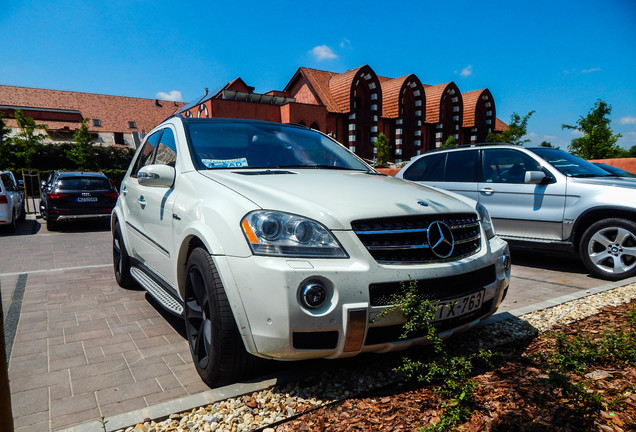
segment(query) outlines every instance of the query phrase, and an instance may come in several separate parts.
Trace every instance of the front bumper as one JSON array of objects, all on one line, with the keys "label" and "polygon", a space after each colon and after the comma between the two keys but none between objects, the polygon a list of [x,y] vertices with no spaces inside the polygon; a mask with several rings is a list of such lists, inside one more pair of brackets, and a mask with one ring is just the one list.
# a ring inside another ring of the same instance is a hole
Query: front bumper
[{"label": "front bumper", "polygon": [[[508,244],[498,237],[482,242],[481,250],[476,254],[458,261],[415,265],[380,265],[359,244],[354,236],[340,233],[339,240],[350,254],[350,259],[302,259],[255,256],[246,258],[232,257],[215,257],[223,283],[235,308],[240,301],[247,324],[239,325],[247,350],[254,355],[281,360],[348,357],[364,352],[388,352],[428,342],[424,335],[400,340],[403,317],[396,311],[377,319],[386,306],[374,306],[370,285],[394,285],[416,280],[424,290],[434,287],[436,299],[451,299],[482,291],[483,297],[482,307],[466,315],[436,323],[442,338],[467,330],[495,312],[501,303],[509,286],[510,268],[505,268],[505,259],[509,257]],[[301,305],[300,287],[310,281],[317,281],[325,287],[328,299],[320,306],[314,309]],[[456,288],[461,280],[462,288]]]}]

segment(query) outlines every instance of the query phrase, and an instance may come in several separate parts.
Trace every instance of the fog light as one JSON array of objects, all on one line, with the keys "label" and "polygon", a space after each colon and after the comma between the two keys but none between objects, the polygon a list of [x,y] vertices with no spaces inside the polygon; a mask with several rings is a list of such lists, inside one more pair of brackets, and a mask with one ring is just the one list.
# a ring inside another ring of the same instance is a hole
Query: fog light
[{"label": "fog light", "polygon": [[505,271],[509,271],[511,268],[511,260],[510,255],[506,254],[505,253],[502,257],[503,264]]},{"label": "fog light", "polygon": [[326,299],[326,290],[324,286],[318,281],[313,280],[305,283],[305,285],[300,288],[300,297],[303,305],[309,308],[317,308],[321,306]]}]

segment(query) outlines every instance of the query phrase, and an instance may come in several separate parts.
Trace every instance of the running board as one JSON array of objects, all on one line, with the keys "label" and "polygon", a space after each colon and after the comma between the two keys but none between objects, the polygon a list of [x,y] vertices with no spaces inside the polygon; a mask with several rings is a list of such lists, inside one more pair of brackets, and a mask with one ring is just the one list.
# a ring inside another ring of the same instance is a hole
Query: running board
[{"label": "running board", "polygon": [[183,316],[184,310],[182,304],[150,277],[141,269],[133,266],[130,270],[131,276],[156,300],[165,308],[172,313],[179,316]]}]

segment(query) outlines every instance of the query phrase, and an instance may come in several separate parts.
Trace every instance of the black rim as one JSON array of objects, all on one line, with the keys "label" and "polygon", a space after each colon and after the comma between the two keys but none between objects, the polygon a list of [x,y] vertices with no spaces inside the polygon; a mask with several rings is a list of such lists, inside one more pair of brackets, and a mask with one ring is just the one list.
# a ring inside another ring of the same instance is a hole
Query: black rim
[{"label": "black rim", "polygon": [[189,270],[186,289],[187,289],[187,296],[185,304],[186,325],[189,342],[194,361],[195,361],[200,369],[206,369],[209,362],[212,339],[212,324],[209,316],[210,302],[208,291],[205,286],[203,276],[197,267],[193,266]]}]

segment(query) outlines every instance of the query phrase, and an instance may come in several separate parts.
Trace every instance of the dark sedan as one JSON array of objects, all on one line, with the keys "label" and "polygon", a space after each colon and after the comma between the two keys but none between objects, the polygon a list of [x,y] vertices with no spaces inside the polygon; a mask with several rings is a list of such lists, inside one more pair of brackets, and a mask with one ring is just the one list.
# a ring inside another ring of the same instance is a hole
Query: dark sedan
[{"label": "dark sedan", "polygon": [[57,230],[59,222],[86,219],[90,219],[108,221],[112,210],[115,205],[118,195],[117,191],[114,185],[104,174],[95,172],[56,172],[51,175],[47,181],[43,183],[40,205],[40,213],[47,223],[47,230]]}]

